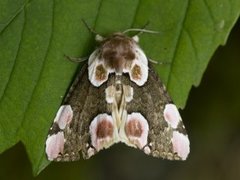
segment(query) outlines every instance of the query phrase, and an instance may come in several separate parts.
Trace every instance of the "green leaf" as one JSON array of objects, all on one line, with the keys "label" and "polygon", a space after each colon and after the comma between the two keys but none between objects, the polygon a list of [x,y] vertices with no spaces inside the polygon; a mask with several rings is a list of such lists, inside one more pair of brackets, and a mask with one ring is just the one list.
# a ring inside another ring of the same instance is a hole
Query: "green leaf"
[{"label": "green leaf", "polygon": [[152,59],[168,63],[164,65],[156,65],[155,67],[163,81],[166,85],[175,103],[180,107],[184,107],[187,97],[192,85],[198,85],[210,58],[218,46],[224,44],[231,29],[239,16],[240,10],[240,0],[214,0],[206,1],[188,0],[182,1],[172,0],[168,1],[160,0],[134,0],[130,1],[126,0],[91,0],[67,0],[63,1],[55,0],[28,1],[20,0],[0,0],[0,121],[0,152],[4,151],[20,141],[24,143],[32,165],[34,174],[38,174],[49,163],[46,159],[44,152],[44,146],[48,130],[56,112],[74,76],[79,65],[65,60],[64,54],[77,57],[86,57],[94,50],[95,44],[93,38],[81,21],[82,18],[99,33],[105,35],[132,27],[142,27],[146,22],[150,21],[148,29],[159,31],[161,34],[142,34],[140,43],[147,56]]}]

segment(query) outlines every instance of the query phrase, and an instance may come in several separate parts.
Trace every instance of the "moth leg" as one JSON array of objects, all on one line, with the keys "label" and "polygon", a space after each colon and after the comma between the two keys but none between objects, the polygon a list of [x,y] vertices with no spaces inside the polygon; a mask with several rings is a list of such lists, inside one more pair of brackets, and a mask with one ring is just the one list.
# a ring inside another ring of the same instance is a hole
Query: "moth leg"
[{"label": "moth leg", "polygon": [[81,63],[79,62],[83,62],[89,59],[87,58],[89,57],[71,57],[67,55],[63,55],[66,56],[64,57],[73,62]]},{"label": "moth leg", "polygon": [[148,61],[154,64],[161,65],[169,65],[171,63],[169,62],[162,62],[158,61],[148,58]]}]

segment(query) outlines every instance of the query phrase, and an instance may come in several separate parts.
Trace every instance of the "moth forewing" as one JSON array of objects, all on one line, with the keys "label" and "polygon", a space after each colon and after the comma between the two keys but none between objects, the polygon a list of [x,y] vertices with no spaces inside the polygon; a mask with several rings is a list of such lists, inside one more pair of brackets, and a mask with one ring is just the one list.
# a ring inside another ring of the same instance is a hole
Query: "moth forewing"
[{"label": "moth forewing", "polygon": [[154,71],[149,67],[147,58],[145,54],[138,44],[138,36],[130,38],[122,33],[116,33],[106,38],[97,38],[101,41],[99,46],[90,56],[88,62],[88,67],[84,66],[72,86],[57,114],[46,141],[46,153],[49,160],[56,160],[69,161],[78,160],[81,152],[84,159],[92,156],[102,149],[110,147],[113,143],[123,142],[127,145],[143,150],[147,154],[156,157],[166,158],[172,160],[185,160],[189,153],[189,140],[187,135],[179,113],[176,107],[172,102],[164,86]]}]

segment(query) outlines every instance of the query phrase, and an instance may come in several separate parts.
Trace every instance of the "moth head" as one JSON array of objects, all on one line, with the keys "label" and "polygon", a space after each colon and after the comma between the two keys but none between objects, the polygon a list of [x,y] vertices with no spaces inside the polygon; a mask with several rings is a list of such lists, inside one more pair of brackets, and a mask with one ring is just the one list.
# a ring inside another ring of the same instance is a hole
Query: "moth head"
[{"label": "moth head", "polygon": [[100,47],[101,51],[100,58],[104,60],[106,67],[115,71],[116,73],[121,74],[124,68],[128,66],[130,66],[131,63],[135,58],[136,57],[134,49],[137,45],[135,41],[131,38],[122,33],[115,33],[110,36],[101,42]]}]

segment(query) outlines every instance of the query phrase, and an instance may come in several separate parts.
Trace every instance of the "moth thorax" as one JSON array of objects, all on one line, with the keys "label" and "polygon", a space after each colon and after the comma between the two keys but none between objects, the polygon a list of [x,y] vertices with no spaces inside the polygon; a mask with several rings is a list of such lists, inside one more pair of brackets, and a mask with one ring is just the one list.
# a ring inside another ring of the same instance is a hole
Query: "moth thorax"
[{"label": "moth thorax", "polygon": [[115,79],[115,84],[121,84],[122,74],[116,74]]},{"label": "moth thorax", "polygon": [[103,42],[101,51],[102,53],[102,57],[105,61],[107,66],[112,69],[114,69],[116,73],[122,73],[122,72],[128,61],[133,61],[135,58],[135,52],[133,51],[133,47],[135,44],[134,40],[122,34],[115,34],[104,42]]},{"label": "moth thorax", "polygon": [[123,72],[124,67],[125,69],[126,64],[126,60],[122,57],[115,56],[113,57],[108,57],[104,58],[106,66],[107,67],[114,70],[116,74],[121,75]]},{"label": "moth thorax", "polygon": [[117,101],[117,104],[119,104],[122,98],[123,90],[121,78],[122,78],[122,75],[116,75],[115,78],[115,88],[116,92],[115,97]]}]

